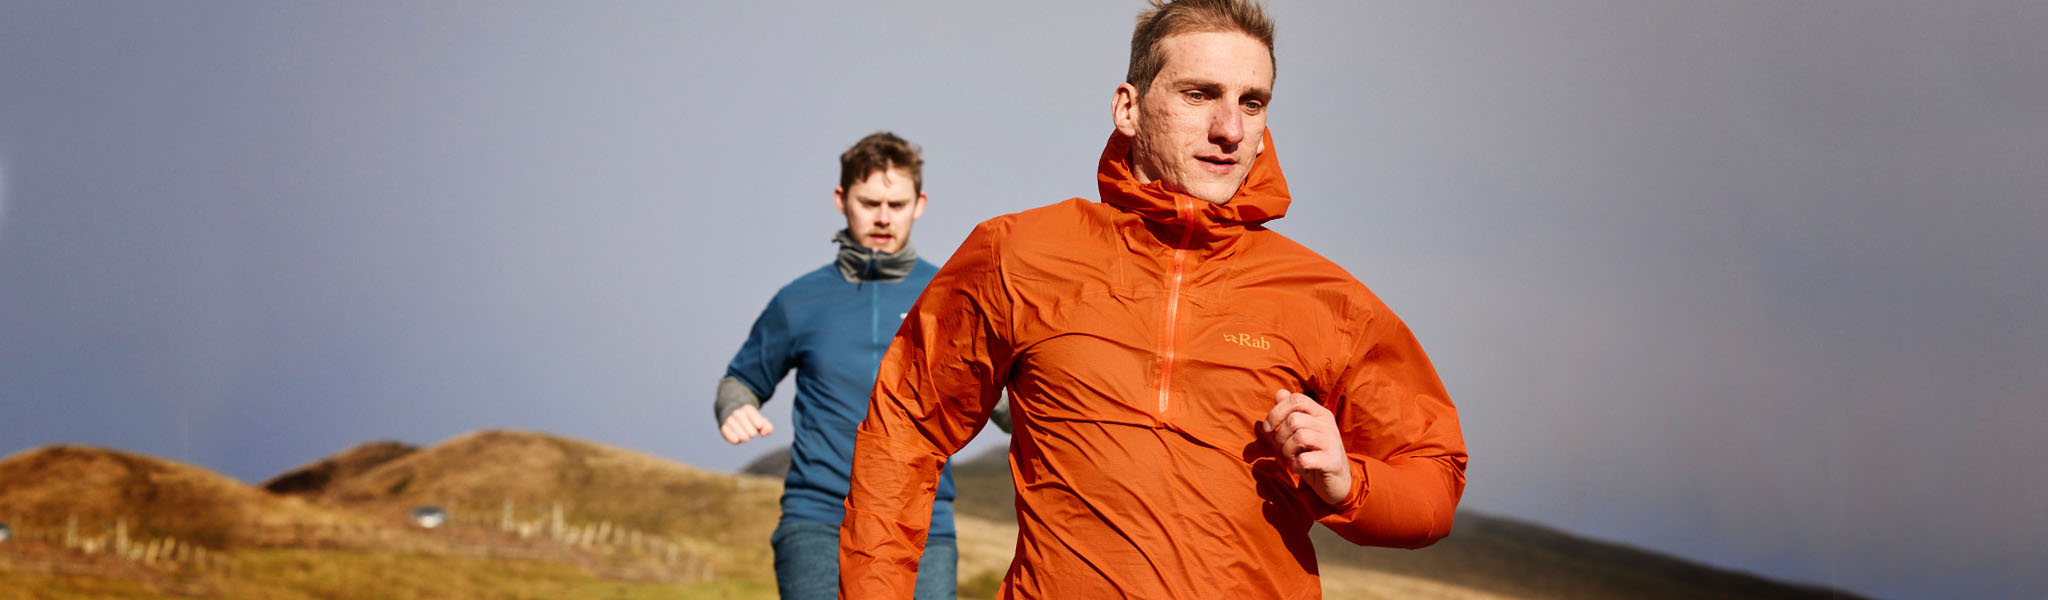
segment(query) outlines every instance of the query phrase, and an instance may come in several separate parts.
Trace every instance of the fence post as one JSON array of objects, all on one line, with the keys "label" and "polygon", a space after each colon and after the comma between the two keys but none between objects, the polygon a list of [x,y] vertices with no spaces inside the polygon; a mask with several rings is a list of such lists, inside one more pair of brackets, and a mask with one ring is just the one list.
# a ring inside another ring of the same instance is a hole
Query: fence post
[{"label": "fence post", "polygon": [[562,507],[560,501],[558,500],[553,503],[552,510],[552,521],[550,534],[555,540],[560,541],[563,539],[564,531],[564,525]]}]

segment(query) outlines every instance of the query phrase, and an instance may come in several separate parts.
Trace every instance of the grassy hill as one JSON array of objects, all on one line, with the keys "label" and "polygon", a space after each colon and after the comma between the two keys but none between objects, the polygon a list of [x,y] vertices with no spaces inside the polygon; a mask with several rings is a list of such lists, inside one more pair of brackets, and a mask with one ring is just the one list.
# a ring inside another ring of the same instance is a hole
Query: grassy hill
[{"label": "grassy hill", "polygon": [[662,536],[681,536],[722,544],[744,544],[767,539],[778,514],[779,481],[755,477],[741,477],[697,469],[681,463],[599,443],[523,431],[483,431],[460,436],[433,446],[396,457],[354,475],[306,492],[311,502],[363,512],[398,514],[423,505],[443,506],[459,518],[477,517],[500,523],[509,504],[514,522],[551,517],[555,506],[560,504],[566,521],[598,523]]},{"label": "grassy hill", "polygon": [[[234,598],[773,598],[772,557],[766,540],[777,518],[786,449],[771,450],[741,475],[711,472],[623,448],[535,432],[482,430],[422,448],[391,442],[365,443],[251,486],[191,465],[108,449],[73,446],[38,447],[0,460],[0,520],[14,527],[15,539],[0,543],[0,598],[151,598],[169,595]],[[1465,511],[1451,537],[1426,550],[1408,551],[1355,547],[1318,528],[1315,533],[1326,598],[1847,598],[1849,594],[1777,582],[1492,516]],[[990,598],[1011,558],[1016,532],[1006,455],[999,450],[956,463],[963,598]],[[450,521],[431,530],[413,523],[409,513],[423,505],[446,509]]]},{"label": "grassy hill", "polygon": [[168,460],[102,448],[62,445],[31,449],[0,461],[0,515],[19,532],[66,531],[75,539],[99,539],[102,544],[113,542],[112,536],[121,535],[133,540],[173,538],[208,549],[286,544],[295,531],[371,526],[358,516],[308,504],[301,500],[271,495],[205,469]]},{"label": "grassy hill", "polygon": [[[247,598],[766,598],[774,596],[766,539],[773,526],[780,483],[763,478],[712,473],[625,449],[538,433],[486,430],[420,449],[387,443],[366,444],[281,475],[259,489],[193,466],[114,450],[64,445],[33,449],[0,461],[0,520],[12,525],[16,537],[0,544],[0,598],[105,598],[183,596]],[[429,530],[410,521],[411,509],[429,505],[445,508],[451,519]]]},{"label": "grassy hill", "polygon": [[332,483],[353,478],[380,465],[418,450],[416,446],[395,441],[381,440],[357,445],[341,453],[289,471],[261,484],[261,488],[274,494],[308,496],[317,496]]},{"label": "grassy hill", "polygon": [[[534,432],[493,430],[469,433],[414,452],[393,452],[354,473],[293,492],[320,506],[387,519],[403,519],[415,508],[431,506],[447,510],[461,542],[489,556],[517,556],[576,564],[602,577],[648,580],[746,580],[772,582],[772,558],[766,542],[778,516],[779,480],[704,471],[677,462],[604,444]],[[296,472],[374,455],[360,446]],[[594,546],[608,547],[610,553],[593,551]]]}]

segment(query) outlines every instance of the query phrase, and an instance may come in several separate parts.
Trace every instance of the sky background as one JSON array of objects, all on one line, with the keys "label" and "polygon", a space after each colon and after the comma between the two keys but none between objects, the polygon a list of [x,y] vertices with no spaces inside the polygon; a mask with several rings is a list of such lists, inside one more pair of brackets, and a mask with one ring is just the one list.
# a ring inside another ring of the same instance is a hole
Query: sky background
[{"label": "sky background", "polygon": [[[193,462],[253,483],[372,438],[428,444],[477,428],[523,427],[600,441],[729,471],[787,438],[733,448],[718,439],[710,414],[716,379],[774,289],[831,259],[836,155],[866,132],[891,129],[925,147],[930,206],[912,241],[940,263],[979,220],[1095,192],[1093,177],[1139,2],[810,4],[806,3],[28,2],[0,0],[0,455],[54,442],[101,445]],[[1779,578],[1892,597],[2044,597],[2048,583],[2048,253],[2048,2],[1951,1],[1417,3],[1277,1],[1278,78],[1270,123],[1296,202],[1275,227],[1351,270],[1412,324],[1458,403],[1472,457],[1464,506]],[[767,414],[788,424],[788,381]],[[967,452],[1003,447],[992,430]]]}]

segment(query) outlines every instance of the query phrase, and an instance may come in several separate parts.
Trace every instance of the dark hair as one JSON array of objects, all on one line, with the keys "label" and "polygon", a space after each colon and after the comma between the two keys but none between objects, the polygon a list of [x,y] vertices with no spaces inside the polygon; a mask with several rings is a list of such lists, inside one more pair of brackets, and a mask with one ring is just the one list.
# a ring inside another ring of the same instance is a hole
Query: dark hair
[{"label": "dark hair", "polygon": [[1211,32],[1236,32],[1245,34],[1264,43],[1272,60],[1274,43],[1274,26],[1261,4],[1248,0],[1178,0],[1170,2],[1151,0],[1151,8],[1139,14],[1131,45],[1131,55],[1126,81],[1136,87],[1142,96],[1165,63],[1159,43],[1175,34]]},{"label": "dark hair", "polygon": [[875,173],[901,168],[909,172],[915,192],[921,193],[921,149],[890,132],[882,131],[864,137],[841,155],[840,189],[849,190],[856,183]]}]

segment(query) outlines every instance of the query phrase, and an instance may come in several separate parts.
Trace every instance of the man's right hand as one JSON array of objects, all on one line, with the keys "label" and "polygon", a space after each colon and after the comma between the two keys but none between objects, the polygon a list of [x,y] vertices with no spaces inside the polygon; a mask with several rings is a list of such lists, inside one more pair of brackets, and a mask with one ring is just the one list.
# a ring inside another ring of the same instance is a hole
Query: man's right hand
[{"label": "man's right hand", "polygon": [[720,427],[720,434],[731,444],[737,445],[758,437],[763,437],[772,433],[773,427],[756,406],[746,405],[734,410]]}]

